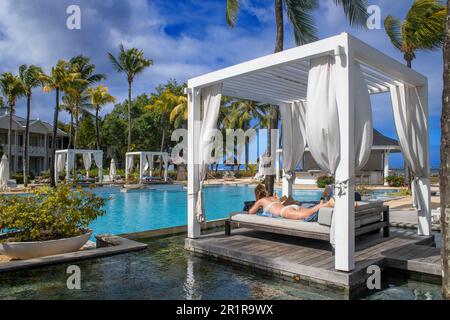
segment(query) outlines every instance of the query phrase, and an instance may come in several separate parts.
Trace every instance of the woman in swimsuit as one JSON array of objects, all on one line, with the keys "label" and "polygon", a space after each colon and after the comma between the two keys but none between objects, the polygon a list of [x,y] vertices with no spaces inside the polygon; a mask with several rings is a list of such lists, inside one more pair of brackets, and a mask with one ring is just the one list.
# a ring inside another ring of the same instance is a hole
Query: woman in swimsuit
[{"label": "woman in swimsuit", "polygon": [[249,210],[249,214],[256,214],[260,208],[263,208],[264,212],[287,219],[298,220],[302,220],[307,218],[317,212],[322,208],[327,207],[334,207],[334,200],[332,199],[325,203],[321,203],[315,206],[310,208],[306,208],[296,205],[291,205],[285,206],[281,203],[276,194],[270,197],[264,185],[261,184],[256,187],[255,191],[256,201],[252,208]]}]

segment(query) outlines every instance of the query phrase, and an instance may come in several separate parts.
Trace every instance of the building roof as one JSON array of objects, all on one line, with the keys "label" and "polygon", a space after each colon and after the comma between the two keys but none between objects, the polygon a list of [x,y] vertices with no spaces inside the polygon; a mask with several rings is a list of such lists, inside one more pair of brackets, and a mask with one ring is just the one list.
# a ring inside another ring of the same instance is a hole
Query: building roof
[{"label": "building roof", "polygon": [[[48,133],[52,133],[53,131],[53,125],[47,122],[43,121],[39,119],[30,119],[30,126],[36,123],[40,123],[41,124],[47,129]],[[13,115],[13,121],[19,126],[19,130],[21,129],[25,130],[26,123],[26,119],[22,117],[16,116],[18,115]],[[68,134],[67,133],[58,128],[57,132],[58,136],[65,136]],[[0,115],[0,120],[10,116],[7,114],[2,114],[4,115]],[[6,129],[8,128],[4,128],[2,129]]]},{"label": "building roof", "polygon": [[399,147],[399,144],[397,140],[390,138],[380,133],[378,130],[374,129],[373,130],[373,146],[395,146]]}]

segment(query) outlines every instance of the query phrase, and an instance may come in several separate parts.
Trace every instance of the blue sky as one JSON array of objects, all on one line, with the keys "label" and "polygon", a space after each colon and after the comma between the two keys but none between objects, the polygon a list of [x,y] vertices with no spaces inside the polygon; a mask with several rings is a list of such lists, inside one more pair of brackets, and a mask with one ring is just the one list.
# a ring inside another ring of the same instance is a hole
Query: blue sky
[{"label": "blue sky", "polygon": [[[78,53],[90,56],[100,72],[108,74],[108,78],[105,83],[120,101],[126,97],[126,82],[123,76],[113,71],[106,55],[108,51],[117,52],[117,46],[122,42],[126,47],[135,46],[144,50],[146,55],[155,60],[155,65],[135,80],[134,94],[152,91],[156,85],[172,78],[182,81],[198,75],[273,52],[275,37],[273,0],[242,0],[237,27],[233,29],[227,27],[225,21],[225,0],[72,0],[1,0],[0,5],[0,72],[17,70],[19,65],[23,63],[40,65],[47,70],[60,58],[68,59]],[[402,61],[402,55],[393,48],[383,30],[352,29],[347,23],[341,9],[335,6],[333,0],[320,0],[321,7],[314,14],[320,39],[344,32],[349,32],[392,57]],[[439,166],[440,123],[442,80],[442,52],[419,52],[412,68],[428,76],[430,93],[431,161],[433,167]],[[381,95],[372,98],[375,127],[388,136],[396,137],[389,95]],[[389,14],[403,19],[413,0],[392,1],[388,0],[368,0],[369,4],[380,5],[382,18]],[[35,96],[32,115],[48,121],[52,120],[53,96],[38,91]],[[74,3],[80,6],[82,15],[82,30],[68,30],[66,26],[66,8]],[[292,31],[286,19],[286,31],[285,48],[294,47]],[[392,156],[390,165],[399,168],[402,164],[401,156]],[[24,115],[25,101],[19,101],[17,111],[19,115]],[[108,105],[103,112],[109,112],[113,107]],[[67,121],[67,115],[62,114],[62,119]]]}]

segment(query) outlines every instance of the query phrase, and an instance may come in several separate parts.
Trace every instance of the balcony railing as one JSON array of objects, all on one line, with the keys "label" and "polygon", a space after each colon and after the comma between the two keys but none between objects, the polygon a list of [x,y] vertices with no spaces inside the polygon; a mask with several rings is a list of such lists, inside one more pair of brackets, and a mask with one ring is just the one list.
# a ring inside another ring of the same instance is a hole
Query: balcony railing
[{"label": "balcony railing", "polygon": [[[28,150],[29,154],[29,156],[45,156],[46,154],[46,148],[42,146],[29,146]],[[3,148],[3,152],[6,153],[8,152],[8,144],[0,144],[0,146]],[[18,156],[23,154],[23,147],[21,146],[20,145],[17,149]],[[15,153],[15,145],[12,145],[12,150],[14,156]],[[48,153],[52,152],[50,151],[52,150],[48,149]]]}]

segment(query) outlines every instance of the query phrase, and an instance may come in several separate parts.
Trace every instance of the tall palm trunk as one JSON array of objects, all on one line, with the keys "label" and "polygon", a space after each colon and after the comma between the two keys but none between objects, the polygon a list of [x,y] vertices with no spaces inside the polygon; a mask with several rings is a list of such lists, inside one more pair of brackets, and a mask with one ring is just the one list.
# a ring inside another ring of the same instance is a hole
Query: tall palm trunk
[{"label": "tall palm trunk", "polygon": [[99,122],[99,106],[96,106],[96,138],[97,150],[100,150],[100,139]]},{"label": "tall palm trunk", "polygon": [[74,139],[74,149],[76,149],[78,148],[78,144],[79,120],[79,108],[77,105],[75,108],[75,122]]},{"label": "tall palm trunk", "polygon": [[23,155],[23,167],[24,183],[24,187],[28,187],[28,179],[29,169],[28,158],[29,136],[29,124],[30,120],[31,100],[31,94],[30,92],[27,96],[27,110],[26,119],[25,134],[24,138]]},{"label": "tall palm trunk", "polygon": [[54,111],[53,131],[52,136],[52,143],[51,158],[50,171],[51,175],[50,177],[51,185],[52,187],[56,187],[55,171],[56,151],[57,126],[58,126],[59,107],[59,103],[60,89],[56,87],[56,103]]},{"label": "tall palm trunk", "polygon": [[131,150],[131,130],[132,126],[131,119],[131,109],[132,103],[131,99],[132,95],[132,82],[130,79],[128,82],[128,148],[127,148],[129,153]]},{"label": "tall palm trunk", "polygon": [[444,299],[450,299],[450,0],[447,3],[447,11],[446,34],[444,45],[444,77],[443,75],[444,85],[441,122],[441,157],[440,188],[441,210],[442,249],[443,281],[442,289]]},{"label": "tall palm trunk", "polygon": [[[277,32],[276,37],[276,42],[275,53],[283,51],[284,47],[284,30],[283,11],[283,7],[282,0],[275,0],[275,6],[276,28]],[[272,155],[272,144],[271,140],[272,134],[272,130],[276,130],[278,127],[278,111],[277,106],[272,105],[270,108],[269,134],[268,139],[268,153],[269,157],[274,159],[276,155]],[[275,175],[267,175],[265,180],[265,184],[267,189],[272,196],[274,192]]]},{"label": "tall palm trunk", "polygon": [[15,105],[11,104],[9,106],[9,115],[8,134],[8,158],[10,170],[11,173],[13,170],[12,151],[12,130],[13,118],[14,106]]},{"label": "tall palm trunk", "polygon": [[73,132],[73,123],[74,119],[73,112],[70,112],[70,116],[69,133],[69,138],[68,147],[69,149],[72,148]]}]

